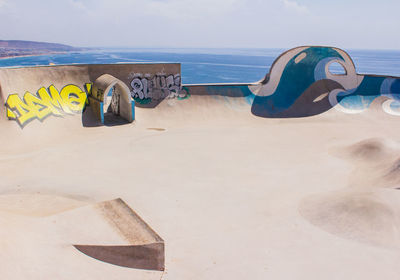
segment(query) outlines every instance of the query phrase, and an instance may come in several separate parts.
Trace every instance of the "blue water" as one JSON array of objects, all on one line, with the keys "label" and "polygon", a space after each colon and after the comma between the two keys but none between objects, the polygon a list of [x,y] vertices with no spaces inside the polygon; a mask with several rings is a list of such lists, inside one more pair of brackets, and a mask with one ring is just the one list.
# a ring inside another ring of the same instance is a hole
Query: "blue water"
[{"label": "blue water", "polygon": [[[72,53],[3,59],[0,59],[0,67],[47,65],[53,63],[57,65],[62,64],[81,64],[138,63],[177,62],[181,63],[182,71],[182,82],[186,84],[209,83],[248,83],[257,81],[263,78],[269,71],[270,67],[274,61],[286,49],[103,49],[89,51]],[[347,50],[354,62],[358,73],[400,76],[400,51],[366,50]]]}]

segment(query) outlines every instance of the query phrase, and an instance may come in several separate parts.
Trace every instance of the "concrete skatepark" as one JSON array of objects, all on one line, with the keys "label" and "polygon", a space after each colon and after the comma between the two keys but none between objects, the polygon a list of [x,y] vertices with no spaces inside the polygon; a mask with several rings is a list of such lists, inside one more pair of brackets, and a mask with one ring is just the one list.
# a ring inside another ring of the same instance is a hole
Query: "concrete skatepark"
[{"label": "concrete skatepark", "polygon": [[[400,132],[397,128],[400,114],[400,78],[358,74],[350,57],[345,51],[330,47],[309,46],[292,49],[278,57],[265,77],[253,84],[222,84],[192,85],[182,84],[180,64],[69,65],[0,69],[0,97],[3,103],[0,124],[2,128],[0,200],[1,270],[5,279],[291,279],[398,279],[400,252],[400,172]],[[333,74],[329,69],[334,62],[344,68],[344,74]]]}]

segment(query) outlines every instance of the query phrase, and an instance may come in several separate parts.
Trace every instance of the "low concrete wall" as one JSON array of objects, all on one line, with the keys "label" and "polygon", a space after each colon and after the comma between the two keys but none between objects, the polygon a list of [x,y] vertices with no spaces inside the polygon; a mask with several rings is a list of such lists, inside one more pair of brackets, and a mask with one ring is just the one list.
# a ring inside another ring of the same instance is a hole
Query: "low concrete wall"
[{"label": "low concrete wall", "polygon": [[[102,75],[109,74],[125,84],[133,98],[144,99],[155,95],[162,91],[169,94],[171,90],[181,89],[180,64],[172,63],[170,64],[115,64],[52,66],[17,68],[6,68],[0,69],[0,96],[6,107],[6,117],[16,120],[21,127],[36,119],[41,121],[52,115],[56,116],[80,113],[88,103],[87,98],[91,93],[93,82]],[[125,119],[133,120],[126,114]]]},{"label": "low concrete wall", "polygon": [[[357,74],[353,61],[346,52],[338,48],[314,46],[306,46],[292,49],[279,56],[272,65],[269,73],[260,81],[252,84],[198,85],[184,85],[183,89],[192,95],[217,95],[229,97],[245,97],[250,106],[252,114],[260,117],[271,118],[285,118],[306,117],[322,113],[333,108],[341,112],[353,114],[360,113],[368,109],[374,101],[379,97],[381,110],[391,115],[400,115],[400,78],[396,77]],[[336,63],[343,67],[343,74],[332,73],[329,69],[332,63]]]},{"label": "low concrete wall", "polygon": [[[153,108],[165,99],[171,98],[186,99],[191,95],[206,96],[224,96],[230,98],[243,97],[250,106],[249,112],[259,117],[280,118],[306,117],[322,113],[333,107],[341,112],[354,114],[365,111],[380,96],[380,106],[384,112],[393,115],[400,115],[400,78],[394,77],[357,74],[353,61],[345,51],[334,47],[305,46],[292,49],[284,53],[276,59],[267,75],[261,81],[250,84],[233,84],[181,85],[180,64],[118,64],[54,66],[0,69],[0,97],[6,105],[6,116],[17,121],[21,127],[35,119],[42,120],[51,115],[59,115],[80,113],[88,103],[87,98],[91,93],[93,82],[103,74],[111,75],[125,84],[138,107]],[[328,70],[332,63],[337,63],[343,67],[343,73],[338,75]],[[95,114],[100,115],[100,109],[94,108]]]}]

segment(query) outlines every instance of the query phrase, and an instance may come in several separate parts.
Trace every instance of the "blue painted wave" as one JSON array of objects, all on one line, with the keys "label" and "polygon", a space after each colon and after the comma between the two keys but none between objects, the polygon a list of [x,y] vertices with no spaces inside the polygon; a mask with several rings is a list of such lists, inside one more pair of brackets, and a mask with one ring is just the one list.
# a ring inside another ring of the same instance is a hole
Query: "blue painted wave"
[{"label": "blue painted wave", "polygon": [[256,96],[253,105],[253,111],[262,112],[272,115],[286,110],[303,94],[306,89],[312,85],[315,81],[326,78],[325,71],[325,66],[334,59],[338,59],[344,62],[344,58],[335,50],[331,48],[321,47],[311,47],[294,56],[286,65],[281,76],[277,89],[270,96]]}]

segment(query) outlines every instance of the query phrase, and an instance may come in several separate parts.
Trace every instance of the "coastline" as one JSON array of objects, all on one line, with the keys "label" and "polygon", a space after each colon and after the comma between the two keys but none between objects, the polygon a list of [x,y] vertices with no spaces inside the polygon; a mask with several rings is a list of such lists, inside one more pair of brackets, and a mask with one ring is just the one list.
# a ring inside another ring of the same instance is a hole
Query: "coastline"
[{"label": "coastline", "polygon": [[25,54],[21,55],[7,56],[0,57],[1,61],[3,59],[7,59],[23,57],[27,57],[40,56],[54,54],[64,54],[69,53],[65,51],[63,52],[51,52],[36,54]]}]

